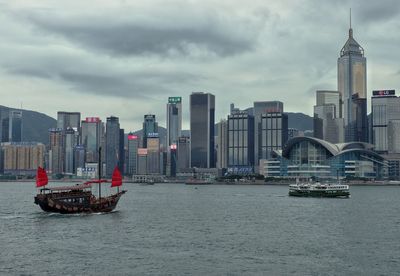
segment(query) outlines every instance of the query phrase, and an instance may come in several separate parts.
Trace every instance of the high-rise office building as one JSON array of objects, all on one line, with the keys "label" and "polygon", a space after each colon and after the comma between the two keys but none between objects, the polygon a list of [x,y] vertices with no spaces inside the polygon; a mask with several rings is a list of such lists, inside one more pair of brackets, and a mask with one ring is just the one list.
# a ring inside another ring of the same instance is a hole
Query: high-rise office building
[{"label": "high-rise office building", "polygon": [[74,163],[75,152],[74,151],[75,147],[78,143],[78,139],[77,132],[72,128],[68,127],[64,132],[65,137],[64,138],[64,146],[65,150],[64,155],[64,173],[68,174],[72,174],[76,173]]},{"label": "high-rise office building", "polygon": [[340,51],[340,56],[338,59],[338,91],[340,92],[342,101],[341,109],[344,120],[345,136],[345,142],[359,141],[364,142],[368,142],[367,109],[367,74],[366,59],[364,55],[364,50],[353,37],[353,30],[350,25],[348,40]]},{"label": "high-rise office building", "polygon": [[0,142],[9,142],[9,109],[0,109]]},{"label": "high-rise office building", "polygon": [[158,124],[156,121],[156,116],[152,114],[146,114],[148,115],[144,115],[143,130],[143,135],[142,139],[143,144],[143,148],[147,148],[147,138],[150,136],[154,136],[155,132],[158,136]]},{"label": "high-rise office building", "polygon": [[209,93],[195,92],[190,95],[190,120],[191,142],[191,166],[199,168],[215,168],[215,156],[214,149],[215,145],[214,141],[215,107],[215,96]]},{"label": "high-rise office building", "polygon": [[61,174],[63,173],[64,165],[64,134],[62,129],[56,128],[52,128],[54,129],[49,129],[49,143],[50,141],[49,148],[49,171],[53,174]]},{"label": "high-rise office building", "polygon": [[[264,101],[260,102],[254,102],[254,107],[253,111],[254,117],[254,150],[255,166],[257,167],[259,162],[260,159],[269,159],[272,151],[282,149],[288,138],[288,116],[284,112],[283,103],[279,101]],[[255,169],[258,171],[258,168]]]},{"label": "high-rise office building", "polygon": [[58,112],[57,113],[57,128],[64,130],[64,131],[68,128],[72,128],[79,133],[80,133],[80,128],[81,116],[80,112],[70,112],[60,111]]},{"label": "high-rise office building", "polygon": [[125,136],[124,129],[120,129],[120,134],[119,147],[119,151],[118,158],[119,158],[118,162],[118,166],[121,173],[123,176],[125,173]]},{"label": "high-rise office building", "polygon": [[9,137],[8,141],[11,142],[22,142],[22,115],[23,115],[21,110],[10,110],[9,121]]},{"label": "high-rise office building", "polygon": [[235,112],[235,113],[228,115],[228,140],[227,138],[228,146],[228,171],[235,174],[249,174],[253,172],[254,162],[254,117],[246,112]]},{"label": "high-rise office building", "polygon": [[228,153],[228,125],[227,120],[224,119],[217,123],[217,132],[218,134],[216,139],[217,157],[216,167],[220,169],[222,168],[226,168],[228,167],[227,163]]},{"label": "high-rise office building", "polygon": [[155,135],[149,136],[147,138],[147,174],[160,174],[161,170],[160,163],[160,140],[158,136],[154,134]]},{"label": "high-rise office building", "polygon": [[148,151],[147,153],[147,148],[138,148],[137,163],[137,168],[136,170],[138,175],[146,175],[147,173],[147,157]]},{"label": "high-rise office building", "polygon": [[177,172],[181,172],[185,171],[191,167],[190,161],[191,161],[190,155],[191,151],[190,146],[190,138],[188,137],[183,136],[178,138],[177,149]]},{"label": "high-rise office building", "polygon": [[85,147],[82,145],[76,145],[74,148],[74,173],[76,173],[78,169],[78,168],[85,169],[86,159],[86,154]]},{"label": "high-rise office building", "polygon": [[170,97],[168,98],[167,109],[167,124],[166,122],[167,130],[167,146],[169,146],[173,144],[176,144],[178,139],[181,135],[182,125],[182,98],[180,97]]},{"label": "high-rise office building", "polygon": [[81,144],[85,147],[86,153],[86,162],[93,163],[98,162],[98,150],[101,145],[101,141],[104,134],[104,125],[101,120],[97,117],[88,117],[83,121],[81,123]]},{"label": "high-rise office building", "polygon": [[120,151],[120,126],[118,117],[111,116],[107,118],[106,123],[106,154],[105,158],[106,162],[106,176],[109,177],[111,176],[115,167],[119,165]]},{"label": "high-rise office building", "polygon": [[400,97],[396,97],[395,90],[379,90],[373,91],[373,95],[371,99],[372,113],[372,123],[373,143],[375,147],[375,151],[386,155],[389,151],[389,146],[392,145],[391,148],[392,148],[391,152],[394,153],[395,146],[393,147],[396,143],[393,139],[397,139],[395,138],[399,135],[396,135],[397,123],[400,118]]},{"label": "high-rise office building", "polygon": [[127,170],[127,174],[131,176],[137,174],[137,159],[139,144],[139,138],[138,136],[133,134],[134,133],[129,133],[127,139],[128,137],[128,159]]},{"label": "high-rise office building", "polygon": [[334,143],[344,143],[344,132],[343,119],[339,116],[341,116],[340,109],[341,104],[340,95],[339,91],[324,91],[320,90],[316,92],[316,104],[314,107],[314,137]]}]

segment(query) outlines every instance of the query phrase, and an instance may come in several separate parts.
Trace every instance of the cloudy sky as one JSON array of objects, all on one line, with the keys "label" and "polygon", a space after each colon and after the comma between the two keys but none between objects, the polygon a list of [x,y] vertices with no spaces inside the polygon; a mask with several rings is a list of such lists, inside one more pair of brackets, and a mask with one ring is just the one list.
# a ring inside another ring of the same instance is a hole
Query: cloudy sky
[{"label": "cloudy sky", "polygon": [[287,111],[311,114],[316,89],[336,89],[336,64],[339,51],[347,39],[349,20],[349,7],[353,12],[353,26],[355,38],[365,49],[368,68],[368,90],[387,88],[400,89],[400,2],[396,0],[378,1],[334,1],[306,0],[276,1],[257,0],[245,1],[172,0],[150,1],[98,0],[94,1],[70,0],[0,0],[0,105],[36,110],[54,117],[58,110],[81,111],[82,117],[118,115],[125,130],[140,129],[144,113],[155,113],[161,125],[165,125],[165,106],[168,96],[182,96],[184,107],[184,128],[188,126],[189,113],[188,102],[190,93],[194,91],[210,92],[216,95],[217,119],[225,117],[231,102],[242,108],[251,106],[254,101],[269,100],[282,100]]}]

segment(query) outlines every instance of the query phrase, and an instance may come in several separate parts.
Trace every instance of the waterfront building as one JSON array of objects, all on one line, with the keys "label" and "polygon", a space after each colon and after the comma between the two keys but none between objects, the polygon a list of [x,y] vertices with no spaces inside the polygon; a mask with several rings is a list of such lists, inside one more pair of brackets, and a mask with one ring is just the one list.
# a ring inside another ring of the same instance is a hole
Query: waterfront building
[{"label": "waterfront building", "polygon": [[65,149],[64,156],[64,168],[63,172],[66,174],[74,174],[76,173],[74,163],[75,152],[74,151],[75,147],[78,143],[78,132],[76,131],[72,128],[68,127],[64,132],[65,137],[64,138],[64,151]]},{"label": "waterfront building", "polygon": [[312,177],[332,179],[338,176],[342,178],[346,177],[351,178],[355,178],[359,177],[373,179],[383,179],[387,177],[388,162],[385,158],[373,151],[373,145],[362,142],[356,142],[335,144],[315,138],[309,137],[297,137],[288,141],[282,151],[274,151],[273,158],[263,163],[260,172],[267,173],[265,176],[274,176],[296,178],[308,178]]},{"label": "waterfront building", "polygon": [[44,163],[45,147],[42,143],[28,142],[6,142],[1,144],[2,158],[3,158],[2,162],[4,165],[4,173],[14,175],[35,175],[38,167],[44,167]]},{"label": "waterfront building", "polygon": [[152,114],[146,114],[148,115],[144,115],[143,130],[143,148],[147,148],[147,138],[150,136],[154,136],[154,134],[157,134],[158,136],[158,124],[156,121],[156,116]]},{"label": "waterfront building", "polygon": [[395,153],[400,153],[400,147],[398,144],[400,140],[400,134],[398,123],[400,119],[400,97],[396,97],[395,90],[378,90],[374,91],[371,99],[372,119],[372,137],[374,146],[376,151],[382,154]]},{"label": "waterfront building", "polygon": [[167,109],[167,120],[166,124],[167,128],[167,144],[165,145],[169,146],[177,143],[178,139],[181,135],[182,127],[182,98],[180,97],[170,97],[168,98]]},{"label": "waterfront building", "polygon": [[125,174],[125,136],[124,129],[120,129],[119,146],[118,163],[118,167],[122,176],[123,175]]},{"label": "waterfront building", "polygon": [[190,95],[190,120],[191,142],[191,166],[199,168],[215,168],[215,156],[214,152],[215,148],[214,135],[215,113],[215,97],[213,94],[200,92],[195,92]]},{"label": "waterfront building", "polygon": [[260,102],[254,102],[253,115],[254,113],[254,158],[257,171],[260,158],[261,159],[269,159],[272,151],[282,149],[282,147],[286,142],[288,138],[288,116],[284,112],[283,103],[279,101],[264,101]]},{"label": "waterfront building", "polygon": [[355,141],[366,142],[368,141],[367,112],[367,74],[366,59],[364,55],[364,50],[353,37],[353,30],[350,23],[349,35],[348,39],[340,52],[340,56],[338,59],[338,89],[342,98],[341,110],[344,120],[345,138],[345,142],[351,142]]},{"label": "waterfront building", "polygon": [[216,166],[218,169],[227,168],[228,166],[227,162],[228,156],[228,124],[227,120],[223,119],[217,124],[217,132],[218,134],[216,139],[217,157]]},{"label": "waterfront building", "polygon": [[74,147],[74,173],[77,173],[78,168],[85,168],[86,160],[86,155],[85,148],[83,145],[79,145],[79,144]]},{"label": "waterfront building", "polygon": [[138,148],[137,164],[137,168],[136,170],[138,175],[146,175],[147,173],[147,152],[148,154],[147,148]]},{"label": "waterfront building", "polygon": [[53,174],[61,174],[63,173],[64,165],[64,134],[62,129],[58,128],[51,128],[53,129],[49,129],[49,172]]},{"label": "waterfront building", "polygon": [[106,170],[106,176],[108,177],[112,176],[113,171],[115,167],[119,165],[120,151],[120,126],[118,117],[111,116],[107,118],[106,123],[106,146],[105,150]]},{"label": "waterfront building", "polygon": [[254,117],[246,112],[234,112],[228,116],[228,137],[227,141],[228,153],[228,158],[227,162],[228,168],[228,173],[235,174],[249,174],[253,173],[254,163]]},{"label": "waterfront building", "polygon": [[128,159],[127,170],[127,174],[131,176],[135,174],[137,174],[137,159],[139,144],[139,137],[133,133],[129,133],[127,139],[128,137]]},{"label": "waterfront building", "polygon": [[147,139],[147,174],[160,174],[161,170],[160,163],[160,140],[158,136],[159,135],[153,134],[152,136],[148,136]]},{"label": "waterfront building", "polygon": [[185,136],[183,136],[178,138],[177,151],[177,172],[181,172],[186,171],[191,167],[190,160],[191,162],[190,153],[191,153],[190,146],[190,138]]},{"label": "waterfront building", "polygon": [[90,163],[94,163],[98,162],[98,150],[101,145],[101,142],[104,136],[104,125],[102,121],[101,121],[99,117],[88,117],[83,121],[81,123],[81,144],[85,147],[86,151],[86,162]]}]

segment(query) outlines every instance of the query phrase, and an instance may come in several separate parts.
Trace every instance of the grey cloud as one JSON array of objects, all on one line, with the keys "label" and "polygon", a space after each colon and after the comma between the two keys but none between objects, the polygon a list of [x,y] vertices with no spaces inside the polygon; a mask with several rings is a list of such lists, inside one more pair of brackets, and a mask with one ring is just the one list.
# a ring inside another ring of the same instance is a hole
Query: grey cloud
[{"label": "grey cloud", "polygon": [[143,55],[153,55],[170,56],[179,55],[188,56],[198,54],[215,55],[223,57],[235,55],[252,50],[257,41],[257,28],[244,22],[240,26],[234,21],[224,20],[212,15],[205,15],[203,19],[195,19],[191,22],[180,22],[174,23],[173,18],[143,22],[138,22],[126,20],[111,20],[107,17],[63,17],[59,18],[53,14],[46,14],[30,12],[25,12],[24,16],[37,27],[50,33],[59,35],[74,43],[90,49],[97,49],[112,55],[120,56]]}]

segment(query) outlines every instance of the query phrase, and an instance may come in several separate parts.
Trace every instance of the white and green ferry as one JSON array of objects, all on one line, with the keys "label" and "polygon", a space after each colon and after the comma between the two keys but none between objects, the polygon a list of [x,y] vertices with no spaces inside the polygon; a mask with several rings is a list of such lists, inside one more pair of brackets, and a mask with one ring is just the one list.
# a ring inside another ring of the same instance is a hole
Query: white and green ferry
[{"label": "white and green ferry", "polygon": [[308,197],[350,197],[349,186],[341,184],[322,184],[320,183],[310,184],[295,184],[289,185],[289,196]]}]

